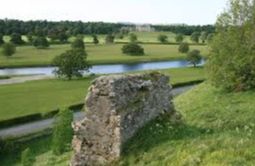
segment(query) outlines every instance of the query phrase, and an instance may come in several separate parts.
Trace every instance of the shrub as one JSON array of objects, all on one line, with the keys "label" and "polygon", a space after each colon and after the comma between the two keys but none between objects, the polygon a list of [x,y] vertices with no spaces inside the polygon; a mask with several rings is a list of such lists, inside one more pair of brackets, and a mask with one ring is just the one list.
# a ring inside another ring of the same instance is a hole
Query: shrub
[{"label": "shrub", "polygon": [[133,33],[130,33],[129,38],[130,42],[135,42],[139,39],[137,39],[137,35]]},{"label": "shrub", "polygon": [[71,139],[72,141],[73,132],[71,124],[73,120],[73,115],[71,111],[67,109],[66,109],[59,112],[55,119],[53,131],[52,148],[53,152],[55,155],[59,155],[70,149]]},{"label": "shrub", "polygon": [[187,55],[187,60],[192,64],[193,64],[194,67],[196,67],[196,65],[200,63],[202,59],[202,57],[199,50],[194,50],[190,51]]},{"label": "shrub", "polygon": [[35,159],[32,154],[30,149],[28,148],[24,150],[21,155],[21,162],[23,166],[32,166],[35,160]]},{"label": "shrub", "polygon": [[180,44],[178,49],[180,53],[187,53],[189,50],[189,44],[185,42]]},{"label": "shrub", "polygon": [[115,37],[113,35],[109,34],[108,34],[105,39],[105,43],[110,44],[110,43],[114,43],[114,41]]},{"label": "shrub", "polygon": [[83,38],[79,37],[77,38],[73,41],[71,45],[72,49],[78,49],[85,50],[85,44],[83,40]]},{"label": "shrub", "polygon": [[2,45],[2,51],[3,55],[8,57],[13,55],[16,51],[16,48],[14,44],[10,43],[6,43]]},{"label": "shrub", "polygon": [[203,44],[204,42],[205,44],[206,38],[207,40],[208,33],[204,31],[201,33],[201,34],[200,38]]},{"label": "shrub", "polygon": [[216,33],[210,43],[211,50],[208,59],[207,69],[209,74],[209,79],[211,83],[215,86],[219,87],[227,91],[242,91],[251,89],[255,88],[255,57],[254,26],[255,28],[254,15],[251,14],[254,13],[255,3],[254,1],[244,0],[240,0],[236,1],[231,1],[230,5],[228,10],[221,14],[218,19],[216,25]]},{"label": "shrub", "polygon": [[12,44],[20,45],[26,43],[22,40],[22,36],[21,35],[17,33],[13,33],[11,36],[10,42],[14,43]]},{"label": "shrub", "polygon": [[133,55],[144,55],[144,50],[141,46],[136,43],[131,43],[127,44],[122,47],[122,51],[124,54]]},{"label": "shrub", "polygon": [[183,42],[184,39],[183,34],[177,34],[175,37],[176,42],[179,43]]},{"label": "shrub", "polygon": [[3,36],[4,35],[0,34],[0,45],[4,44]]},{"label": "shrub", "polygon": [[86,60],[86,53],[84,50],[80,49],[72,49],[74,50],[69,50],[62,54],[58,56],[53,59],[53,65],[54,65],[58,67],[54,72],[58,77],[63,77],[68,79],[69,80],[73,78],[74,77],[82,77],[83,71],[88,71],[89,67],[89,66]]},{"label": "shrub", "polygon": [[169,36],[165,35],[162,34],[158,36],[158,41],[162,43],[167,43],[168,41],[168,37]]},{"label": "shrub", "polygon": [[93,37],[93,42],[94,44],[98,44],[99,42],[99,41],[96,35],[91,36]]},{"label": "shrub", "polygon": [[196,43],[200,43],[199,42],[200,33],[198,32],[193,32],[191,36],[191,40]]},{"label": "shrub", "polygon": [[39,49],[49,48],[47,47],[49,47],[49,43],[47,39],[45,38],[47,37],[45,37],[39,36],[41,37],[36,37],[33,41],[33,46],[34,46]]}]

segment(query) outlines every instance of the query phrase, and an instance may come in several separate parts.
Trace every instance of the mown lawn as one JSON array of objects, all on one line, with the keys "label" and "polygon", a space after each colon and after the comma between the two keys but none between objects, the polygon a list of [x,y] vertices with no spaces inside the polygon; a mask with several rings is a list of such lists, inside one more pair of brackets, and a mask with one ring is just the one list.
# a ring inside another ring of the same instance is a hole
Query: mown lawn
[{"label": "mown lawn", "polygon": [[[168,117],[159,118],[147,125],[139,131],[137,135],[126,144],[122,158],[117,162],[110,165],[115,166],[141,166],[145,165],[152,166],[253,166],[255,162],[255,109],[255,105],[254,101],[255,95],[254,91],[235,93],[225,93],[217,89],[206,83],[203,83],[190,91],[174,99],[174,103],[177,110],[183,115],[183,122],[179,124],[173,124]],[[50,138],[44,138],[25,145],[23,149],[27,146],[31,148],[36,159],[35,165],[47,165],[47,162],[52,156],[49,146],[50,142]],[[19,161],[20,151],[14,154],[7,155],[1,159],[1,163],[8,165],[17,165],[21,162]],[[57,157],[56,165],[62,166],[67,165],[70,159],[71,151],[61,156]]]},{"label": "mown lawn", "polygon": [[[86,48],[88,55],[88,59],[89,63],[94,64],[100,64],[123,63],[135,63],[151,61],[171,60],[180,59],[184,59],[185,55],[178,52],[178,45],[167,45],[151,44],[147,44],[143,45],[145,52],[145,56],[130,56],[122,54],[121,48],[124,45],[118,44],[98,45],[88,44],[87,43]],[[4,57],[0,51],[0,67],[13,67],[36,66],[46,66],[51,64],[53,58],[59,55],[69,49],[70,49],[69,43],[64,45],[53,45],[49,47],[51,48],[45,49],[37,49],[32,46],[27,46],[17,47],[17,52],[11,57]],[[191,49],[199,49],[205,57],[208,53],[208,46],[191,46]]]},{"label": "mown lawn", "polygon": [[[0,93],[1,91],[0,99],[0,121],[13,118],[31,114],[36,113],[45,113],[54,110],[58,108],[62,108],[67,107],[74,104],[82,103],[86,95],[88,87],[90,86],[90,83],[93,78],[85,78],[80,80],[72,80],[70,81],[53,79],[49,80],[32,81],[24,83],[9,85],[4,85],[0,86]],[[164,74],[170,75],[172,84],[182,83],[194,80],[200,80],[205,79],[204,72],[203,68],[184,68],[180,69],[173,69],[161,70]]]}]

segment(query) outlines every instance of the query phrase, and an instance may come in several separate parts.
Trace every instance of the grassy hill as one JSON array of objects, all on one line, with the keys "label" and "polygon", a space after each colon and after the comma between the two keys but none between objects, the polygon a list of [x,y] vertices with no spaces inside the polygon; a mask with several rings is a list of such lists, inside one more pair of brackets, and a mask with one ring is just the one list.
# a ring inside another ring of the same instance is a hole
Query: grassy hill
[{"label": "grassy hill", "polygon": [[[166,117],[157,119],[146,126],[131,140],[126,145],[123,156],[120,161],[116,162],[115,165],[131,166],[141,166],[145,165],[154,166],[161,166],[163,165],[176,166],[252,166],[255,162],[254,153],[255,155],[255,105],[254,101],[255,95],[254,91],[235,93],[225,93],[213,87],[205,82],[187,93],[175,98],[174,103],[177,109],[183,116],[183,123],[179,124],[174,124]],[[47,160],[52,156],[48,146],[44,146],[50,143],[50,138],[45,138],[26,145],[31,147],[36,158],[36,165],[47,165]],[[1,163],[12,165],[19,163],[18,155],[6,155],[4,159],[1,159]],[[71,151],[57,158],[57,165],[66,165],[71,155]]]}]

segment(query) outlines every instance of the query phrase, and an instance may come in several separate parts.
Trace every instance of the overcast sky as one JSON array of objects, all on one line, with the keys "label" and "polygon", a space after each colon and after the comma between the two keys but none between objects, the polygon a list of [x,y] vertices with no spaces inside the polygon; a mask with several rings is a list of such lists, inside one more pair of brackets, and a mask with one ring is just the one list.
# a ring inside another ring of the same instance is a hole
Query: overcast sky
[{"label": "overcast sky", "polygon": [[218,15],[221,13],[226,6],[228,0],[2,0],[0,7],[0,18],[12,18],[24,20],[38,20],[36,19],[45,20],[72,20],[93,21],[116,22],[150,23],[155,24],[161,24],[184,23],[193,25],[196,24],[214,24]]}]

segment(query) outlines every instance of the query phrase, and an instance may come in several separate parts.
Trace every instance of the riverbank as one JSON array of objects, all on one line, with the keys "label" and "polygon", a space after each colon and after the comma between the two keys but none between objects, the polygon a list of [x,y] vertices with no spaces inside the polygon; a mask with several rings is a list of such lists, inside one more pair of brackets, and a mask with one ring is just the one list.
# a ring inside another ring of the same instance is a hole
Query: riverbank
[{"label": "riverbank", "polygon": [[[145,56],[130,56],[122,54],[121,49],[124,44],[108,44],[100,45],[86,44],[86,50],[88,54],[87,60],[91,65],[114,64],[134,64],[142,62],[150,62],[172,60],[181,60],[185,59],[186,55],[178,52],[178,45],[151,44],[142,44],[145,50]],[[0,53],[0,68],[35,67],[40,67],[51,66],[51,61],[52,63],[53,58],[59,55],[67,50],[71,48],[69,44],[64,44],[60,45],[53,45],[47,49],[37,49],[32,46],[27,46],[17,47],[17,52],[11,57],[7,58]],[[197,49],[201,51],[202,55],[206,56],[208,54],[208,50],[207,46],[201,45],[192,45],[189,49]]]},{"label": "riverbank", "polygon": [[[1,93],[0,98],[0,121],[21,117],[37,113],[45,114],[53,110],[61,109],[77,104],[82,103],[86,95],[88,87],[89,87],[91,82],[95,77],[88,77],[83,79],[67,81],[65,80],[51,79],[35,81],[29,81],[24,83],[9,85],[1,85],[0,88]],[[160,70],[164,74],[170,75],[171,84],[178,84],[192,81],[201,80],[205,79],[205,74],[203,68],[182,68],[178,69],[174,69]],[[8,114],[5,113],[8,112]]]}]

